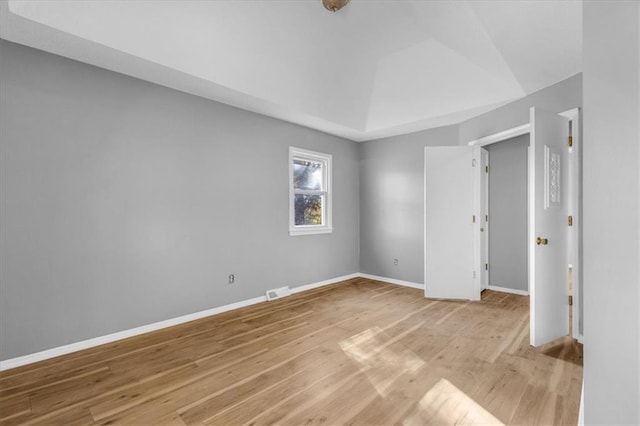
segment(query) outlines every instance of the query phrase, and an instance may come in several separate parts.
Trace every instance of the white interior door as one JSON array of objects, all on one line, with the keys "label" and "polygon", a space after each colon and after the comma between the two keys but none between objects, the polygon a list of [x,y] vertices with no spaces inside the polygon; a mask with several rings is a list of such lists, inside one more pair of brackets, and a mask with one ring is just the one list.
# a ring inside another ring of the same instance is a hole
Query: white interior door
[{"label": "white interior door", "polygon": [[479,219],[480,225],[480,273],[481,277],[480,290],[488,289],[489,281],[489,210],[489,181],[488,177],[489,169],[489,152],[481,147],[480,152],[481,159],[480,180],[480,215]]},{"label": "white interior door", "polygon": [[[476,254],[477,240],[474,232],[477,221],[476,203],[479,186],[475,175],[479,169],[479,148],[459,146],[460,147],[425,147],[425,296],[431,298],[475,300],[479,298],[479,278],[476,268],[480,258]],[[476,216],[476,223],[472,220]]]},{"label": "white interior door", "polygon": [[567,173],[568,157],[568,119],[553,113],[531,107],[530,116],[531,130],[529,165],[529,198],[529,237],[530,327],[531,346],[539,346],[569,334],[567,237],[568,185]]}]

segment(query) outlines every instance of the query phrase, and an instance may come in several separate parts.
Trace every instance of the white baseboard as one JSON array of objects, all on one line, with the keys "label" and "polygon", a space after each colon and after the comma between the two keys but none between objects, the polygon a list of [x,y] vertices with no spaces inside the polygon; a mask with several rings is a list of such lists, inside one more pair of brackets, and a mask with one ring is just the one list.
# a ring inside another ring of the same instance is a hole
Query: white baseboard
[{"label": "white baseboard", "polygon": [[131,337],[169,327],[192,321],[213,315],[248,306],[266,301],[266,296],[258,297],[198,312],[133,328],[94,338],[89,339],[27,355],[3,361],[0,361],[0,371],[2,371],[13,368],[82,350]]},{"label": "white baseboard", "polygon": [[422,284],[406,281],[400,280],[384,277],[367,274],[362,273],[358,273],[357,276],[364,278],[385,282],[392,284],[413,288],[417,289],[424,290],[424,285]]},{"label": "white baseboard", "polygon": [[500,292],[508,293],[525,296],[529,296],[529,292],[528,291],[513,289],[496,286],[492,286],[491,285],[487,286],[487,289]]},{"label": "white baseboard", "polygon": [[[169,327],[244,307],[267,301],[266,296],[257,297],[202,311],[122,331],[54,348],[48,349],[43,351],[6,360],[0,362],[0,371],[6,370],[18,367],[86,349]],[[339,282],[355,278],[361,275],[356,273],[319,282],[296,287],[291,289],[291,293],[297,293]]]},{"label": "white baseboard", "polygon": [[314,283],[304,285],[297,287],[291,288],[291,293],[293,294],[306,291],[320,287],[351,279],[356,278],[361,275],[357,273],[353,273],[355,274],[351,274],[322,281]]}]

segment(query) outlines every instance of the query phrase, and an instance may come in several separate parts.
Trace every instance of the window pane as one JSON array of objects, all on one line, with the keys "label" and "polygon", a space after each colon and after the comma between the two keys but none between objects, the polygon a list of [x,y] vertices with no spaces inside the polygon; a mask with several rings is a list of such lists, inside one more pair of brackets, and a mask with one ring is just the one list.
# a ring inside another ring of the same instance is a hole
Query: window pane
[{"label": "window pane", "polygon": [[308,195],[296,194],[294,200],[295,221],[295,225],[322,225],[322,196],[318,195]]},{"label": "window pane", "polygon": [[322,178],[323,174],[322,169],[322,162],[316,162],[294,159],[293,161],[294,189],[311,190],[322,190]]}]

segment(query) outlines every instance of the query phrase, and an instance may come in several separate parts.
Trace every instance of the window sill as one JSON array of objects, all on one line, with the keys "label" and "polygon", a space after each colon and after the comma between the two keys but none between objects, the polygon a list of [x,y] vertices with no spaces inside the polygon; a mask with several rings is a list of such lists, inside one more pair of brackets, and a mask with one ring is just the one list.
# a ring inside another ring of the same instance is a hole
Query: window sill
[{"label": "window sill", "polygon": [[290,229],[289,231],[289,235],[292,236],[308,235],[333,233],[333,228],[325,227],[321,227],[323,228],[310,229],[312,228],[298,229]]}]

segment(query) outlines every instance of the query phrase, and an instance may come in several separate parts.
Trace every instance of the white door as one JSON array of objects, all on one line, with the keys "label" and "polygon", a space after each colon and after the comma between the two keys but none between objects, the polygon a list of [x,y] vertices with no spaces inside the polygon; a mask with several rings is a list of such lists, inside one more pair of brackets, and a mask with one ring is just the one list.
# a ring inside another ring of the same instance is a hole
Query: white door
[{"label": "white door", "polygon": [[477,225],[476,199],[479,185],[475,175],[479,167],[479,148],[460,146],[456,147],[425,147],[425,296],[431,298],[475,300],[479,299],[479,277],[476,269],[479,258],[476,254],[477,244],[474,225]]},{"label": "white door", "polygon": [[489,205],[488,201],[489,197],[489,152],[481,147],[480,152],[481,157],[480,182],[480,215],[479,219],[480,225],[480,256],[481,282],[480,286],[481,290],[487,289],[489,284],[489,247],[488,242],[489,238],[489,234],[488,230],[489,226]]},{"label": "white door", "polygon": [[529,230],[530,334],[531,346],[540,346],[569,333],[568,291],[567,230],[568,178],[567,172],[568,158],[568,119],[537,108],[531,108],[530,114],[531,132],[530,144],[529,173],[529,203],[530,209]]}]

